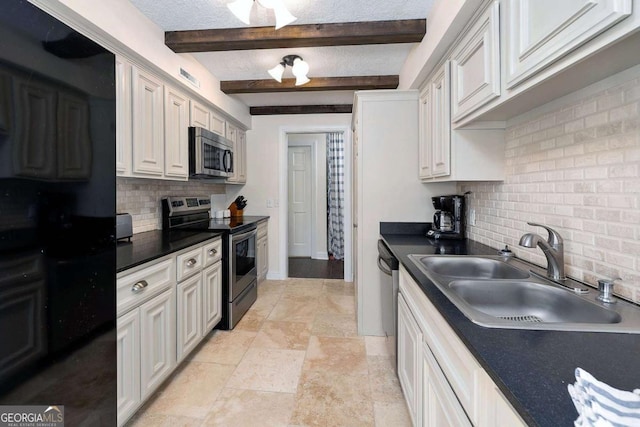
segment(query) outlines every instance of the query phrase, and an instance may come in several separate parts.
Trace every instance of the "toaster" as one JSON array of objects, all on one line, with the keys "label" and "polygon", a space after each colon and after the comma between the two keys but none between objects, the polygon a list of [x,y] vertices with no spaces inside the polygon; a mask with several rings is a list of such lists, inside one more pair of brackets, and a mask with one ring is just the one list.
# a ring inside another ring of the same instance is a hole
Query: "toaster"
[{"label": "toaster", "polygon": [[133,233],[132,230],[132,218],[130,214],[126,213],[117,214],[116,219],[116,240],[125,239],[130,239]]}]

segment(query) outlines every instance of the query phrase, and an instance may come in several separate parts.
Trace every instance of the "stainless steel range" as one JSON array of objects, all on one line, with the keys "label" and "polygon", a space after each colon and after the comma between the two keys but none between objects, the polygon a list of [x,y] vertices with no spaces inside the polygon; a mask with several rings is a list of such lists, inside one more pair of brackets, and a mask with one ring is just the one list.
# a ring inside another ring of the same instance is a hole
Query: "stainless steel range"
[{"label": "stainless steel range", "polygon": [[224,329],[233,329],[257,298],[256,234],[256,223],[247,218],[209,219],[210,200],[208,196],[197,196],[195,197],[169,197],[162,200],[163,220],[163,230],[168,233],[181,230],[216,230],[222,232],[223,244],[223,289],[222,294],[223,302],[222,319],[217,328]]}]

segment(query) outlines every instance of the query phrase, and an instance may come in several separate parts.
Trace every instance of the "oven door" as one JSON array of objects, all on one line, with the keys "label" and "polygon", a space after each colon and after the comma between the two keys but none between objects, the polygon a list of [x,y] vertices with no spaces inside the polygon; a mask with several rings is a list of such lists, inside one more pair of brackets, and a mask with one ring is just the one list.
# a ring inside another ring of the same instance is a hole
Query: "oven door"
[{"label": "oven door", "polygon": [[257,278],[256,253],[256,237],[257,231],[254,229],[249,231],[237,234],[230,235],[230,255],[231,259],[230,278],[229,301],[235,300],[249,284]]}]

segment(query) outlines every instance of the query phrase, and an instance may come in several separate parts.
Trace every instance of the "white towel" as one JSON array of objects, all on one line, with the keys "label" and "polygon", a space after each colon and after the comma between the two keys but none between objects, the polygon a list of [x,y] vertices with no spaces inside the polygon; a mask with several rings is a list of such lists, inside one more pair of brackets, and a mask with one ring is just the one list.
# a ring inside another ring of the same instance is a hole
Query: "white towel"
[{"label": "white towel", "polygon": [[568,384],[568,390],[579,415],[573,424],[577,427],[640,427],[640,388],[632,392],[619,390],[599,381],[589,373],[578,367],[575,372],[576,384]]}]

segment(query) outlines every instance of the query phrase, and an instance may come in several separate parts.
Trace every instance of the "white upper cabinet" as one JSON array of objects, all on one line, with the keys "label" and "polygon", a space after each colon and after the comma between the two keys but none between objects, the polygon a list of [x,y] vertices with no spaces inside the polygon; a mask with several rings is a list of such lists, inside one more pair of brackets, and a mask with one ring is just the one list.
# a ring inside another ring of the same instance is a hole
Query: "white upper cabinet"
[{"label": "white upper cabinet", "polygon": [[213,132],[218,134],[222,136],[226,136],[226,120],[222,117],[211,111],[210,116],[210,130]]},{"label": "white upper cabinet", "polygon": [[190,126],[197,127],[201,127],[210,130],[210,123],[211,113],[209,109],[205,106],[197,102],[198,101],[191,100],[190,105]]},{"label": "white upper cabinet", "polygon": [[450,95],[450,85],[449,81],[450,65],[448,61],[435,76],[431,83],[431,93],[433,105],[432,111],[432,120],[431,124],[433,129],[432,152],[432,176],[446,176],[450,174],[451,168],[451,124]]},{"label": "white upper cabinet", "polygon": [[631,14],[633,0],[506,0],[507,12],[505,41],[506,45],[506,88],[513,88],[538,72]]},{"label": "white upper cabinet", "polygon": [[240,184],[246,183],[246,135],[244,131],[228,123],[227,124],[226,129],[227,133],[226,136],[233,144],[233,175],[226,180],[227,183]]},{"label": "white upper cabinet", "polygon": [[449,77],[450,67],[447,61],[433,77],[423,90],[420,97],[419,136],[419,175],[421,179],[427,179],[449,175],[451,170],[451,129]]},{"label": "white upper cabinet", "polygon": [[167,177],[182,179],[187,179],[188,175],[188,136],[189,114],[189,100],[184,94],[168,86],[165,86],[165,93],[164,106],[165,112],[164,129],[165,165],[164,172]]},{"label": "white upper cabinet", "polygon": [[451,56],[451,100],[452,118],[454,122],[466,116],[500,95],[500,44],[499,21],[499,5],[497,1],[492,3],[459,43]]},{"label": "white upper cabinet", "polygon": [[133,170],[134,174],[148,175],[154,177],[162,177],[164,170],[163,94],[163,84],[158,78],[133,66],[132,71],[132,100],[133,114],[132,118],[133,128]]},{"label": "white upper cabinet", "polygon": [[420,94],[419,103],[419,177],[422,179],[432,177],[432,138],[431,115],[432,103],[430,85],[427,85]]}]

